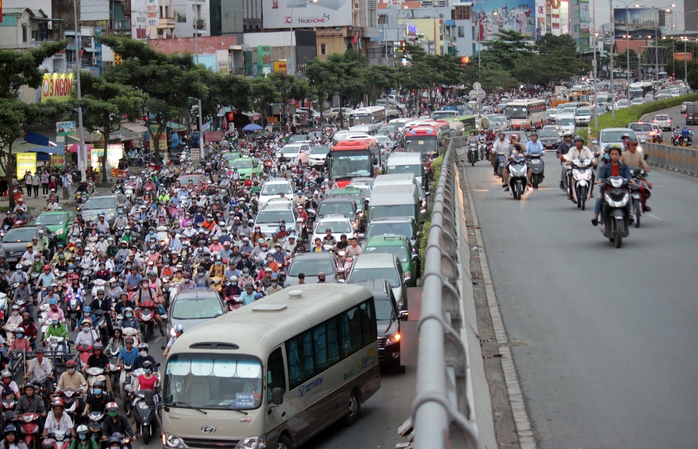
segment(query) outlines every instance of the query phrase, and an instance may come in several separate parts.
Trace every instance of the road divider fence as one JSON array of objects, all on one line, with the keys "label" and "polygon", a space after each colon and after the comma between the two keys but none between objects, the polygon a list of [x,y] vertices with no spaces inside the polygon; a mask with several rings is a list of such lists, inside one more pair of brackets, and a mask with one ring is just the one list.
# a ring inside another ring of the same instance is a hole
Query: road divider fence
[{"label": "road divider fence", "polygon": [[691,147],[674,146],[647,142],[642,145],[648,156],[647,162],[651,165],[668,170],[673,170],[683,174],[694,176],[698,176],[698,150]]}]

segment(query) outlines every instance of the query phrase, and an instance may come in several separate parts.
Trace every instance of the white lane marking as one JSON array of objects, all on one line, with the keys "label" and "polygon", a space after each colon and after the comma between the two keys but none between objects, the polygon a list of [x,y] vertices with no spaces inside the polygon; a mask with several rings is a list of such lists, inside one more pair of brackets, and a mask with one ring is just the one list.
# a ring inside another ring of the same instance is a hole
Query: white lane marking
[{"label": "white lane marking", "polygon": [[470,204],[474,232],[479,250],[477,252],[479,257],[486,295],[496,341],[499,345],[498,350],[502,356],[501,361],[505,381],[519,440],[519,446],[523,449],[537,449],[537,444],[533,432],[530,418],[527,412],[520,382],[508,343],[508,339],[493,284],[478,218],[472,193],[469,189],[469,179],[465,176],[465,181],[468,193],[467,197]]},{"label": "white lane marking", "polygon": [[660,221],[664,221],[664,219],[660,218],[660,217],[650,213],[645,213],[645,215],[646,215]]}]

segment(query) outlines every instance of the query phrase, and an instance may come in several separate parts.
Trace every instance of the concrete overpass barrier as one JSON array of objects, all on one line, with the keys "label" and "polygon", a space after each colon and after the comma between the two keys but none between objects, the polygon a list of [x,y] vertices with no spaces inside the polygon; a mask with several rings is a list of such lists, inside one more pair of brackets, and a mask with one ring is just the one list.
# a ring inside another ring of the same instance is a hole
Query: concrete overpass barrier
[{"label": "concrete overpass barrier", "polygon": [[698,150],[692,147],[677,147],[670,145],[651,143],[643,143],[643,146],[648,155],[647,161],[650,165],[669,170],[673,170],[685,174],[693,176],[698,176]]}]

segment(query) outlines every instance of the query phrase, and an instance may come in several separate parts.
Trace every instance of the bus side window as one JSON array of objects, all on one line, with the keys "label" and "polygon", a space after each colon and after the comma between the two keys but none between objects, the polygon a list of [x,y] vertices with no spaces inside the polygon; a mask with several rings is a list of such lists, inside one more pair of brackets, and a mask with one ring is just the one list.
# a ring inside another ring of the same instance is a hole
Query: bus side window
[{"label": "bus side window", "polygon": [[285,394],[286,390],[286,386],[284,369],[284,365],[281,348],[278,348],[273,351],[268,360],[267,377],[267,403],[272,403],[272,392],[274,388],[282,388]]},{"label": "bus side window", "polygon": [[370,302],[363,302],[359,307],[360,314],[361,318],[361,325],[362,345],[366,346],[376,341],[377,341],[377,330],[376,326],[373,326],[371,318],[375,315],[373,308]]}]

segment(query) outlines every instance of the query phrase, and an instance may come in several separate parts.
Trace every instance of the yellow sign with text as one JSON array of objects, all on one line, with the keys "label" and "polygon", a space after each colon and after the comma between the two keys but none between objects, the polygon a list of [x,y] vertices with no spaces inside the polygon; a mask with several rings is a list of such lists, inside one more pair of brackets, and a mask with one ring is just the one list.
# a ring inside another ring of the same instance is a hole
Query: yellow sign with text
[{"label": "yellow sign with text", "polygon": [[16,168],[16,173],[17,179],[23,179],[27,172],[28,171],[34,174],[36,171],[36,166],[37,154],[35,153],[25,152],[27,153],[16,153],[16,160],[17,161]]},{"label": "yellow sign with text", "polygon": [[53,73],[51,74],[44,74],[42,83],[41,100],[43,102],[50,100],[62,102],[68,100],[73,87],[74,73]]}]

